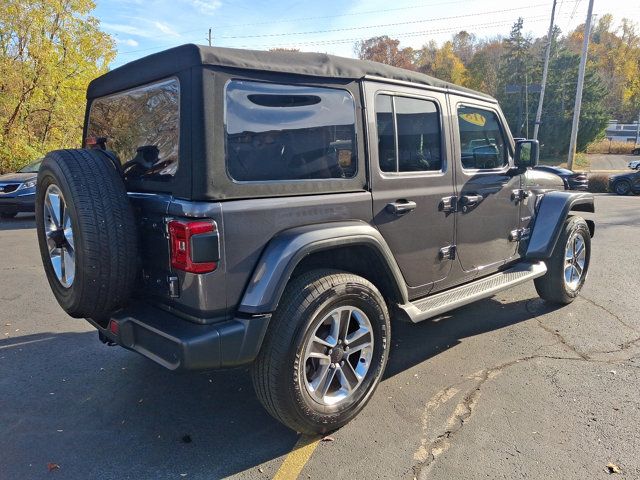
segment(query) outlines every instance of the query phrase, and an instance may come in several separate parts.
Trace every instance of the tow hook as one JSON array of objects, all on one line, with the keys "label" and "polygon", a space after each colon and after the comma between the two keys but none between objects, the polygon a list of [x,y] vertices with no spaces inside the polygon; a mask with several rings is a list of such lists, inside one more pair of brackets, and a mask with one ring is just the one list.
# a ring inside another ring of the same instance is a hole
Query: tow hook
[{"label": "tow hook", "polygon": [[99,330],[98,334],[99,336],[99,340],[103,343],[109,346],[113,346],[117,345],[117,343],[110,339],[105,335],[101,332]]}]

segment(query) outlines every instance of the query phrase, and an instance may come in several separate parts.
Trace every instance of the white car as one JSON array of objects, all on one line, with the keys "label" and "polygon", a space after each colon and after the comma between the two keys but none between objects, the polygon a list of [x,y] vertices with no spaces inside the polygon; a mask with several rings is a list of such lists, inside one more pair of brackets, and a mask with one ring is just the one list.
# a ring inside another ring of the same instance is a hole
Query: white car
[{"label": "white car", "polygon": [[636,170],[640,169],[640,160],[632,160],[634,161],[629,162],[628,167],[631,169]]}]

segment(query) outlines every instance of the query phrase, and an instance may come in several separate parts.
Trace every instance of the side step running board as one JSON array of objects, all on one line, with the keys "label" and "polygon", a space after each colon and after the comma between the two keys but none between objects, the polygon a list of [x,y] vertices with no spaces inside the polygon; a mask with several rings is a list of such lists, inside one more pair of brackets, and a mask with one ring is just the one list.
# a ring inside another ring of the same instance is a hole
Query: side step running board
[{"label": "side step running board", "polygon": [[419,322],[434,317],[451,310],[493,295],[501,291],[541,276],[546,273],[547,268],[544,262],[520,263],[509,269],[449,290],[426,297],[404,305],[399,305],[413,322]]}]

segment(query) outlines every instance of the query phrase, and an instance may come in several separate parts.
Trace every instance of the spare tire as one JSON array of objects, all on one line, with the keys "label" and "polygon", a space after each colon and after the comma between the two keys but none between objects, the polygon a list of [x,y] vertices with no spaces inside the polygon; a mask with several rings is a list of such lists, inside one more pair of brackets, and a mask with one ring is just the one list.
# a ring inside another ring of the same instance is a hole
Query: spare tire
[{"label": "spare tire", "polygon": [[72,317],[102,319],[125,304],[134,286],[137,273],[137,236],[134,216],[123,181],[113,162],[104,151],[82,149],[53,151],[47,154],[38,173],[36,203],[36,225],[40,251],[48,282],[60,306]]}]

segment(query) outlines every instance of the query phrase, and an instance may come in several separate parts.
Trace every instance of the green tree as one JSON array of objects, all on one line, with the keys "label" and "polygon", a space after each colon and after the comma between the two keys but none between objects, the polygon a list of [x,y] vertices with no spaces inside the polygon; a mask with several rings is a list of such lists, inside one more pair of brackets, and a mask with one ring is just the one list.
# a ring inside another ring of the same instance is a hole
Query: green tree
[{"label": "green tree", "polygon": [[467,66],[468,73],[467,86],[495,97],[498,95],[499,81],[498,73],[502,68],[504,49],[504,45],[502,41],[498,39],[483,42],[475,48],[475,52]]},{"label": "green tree", "polygon": [[42,155],[49,150],[80,145],[85,103],[86,87],[92,79],[107,71],[108,65],[115,55],[115,46],[112,38],[100,30],[98,20],[90,15],[96,5],[90,0],[3,0],[0,6],[0,172],[16,168]]},{"label": "green tree", "polygon": [[[605,102],[606,107],[612,117],[623,122],[631,122],[637,118],[640,107],[640,37],[636,31],[636,25],[624,18],[618,28],[613,28],[613,17],[608,14],[601,17],[593,32],[589,50],[590,63],[595,67],[607,91]],[[577,40],[582,41],[584,28],[579,28],[573,34]]]},{"label": "green tree", "polygon": [[[580,56],[570,51],[563,42],[554,42],[549,69],[549,74],[539,136],[542,146],[541,151],[544,156],[555,156],[564,155],[568,151]],[[588,64],[585,74],[585,79],[577,145],[578,151],[583,150],[605,129],[609,116],[605,108],[606,87],[602,82],[593,64]]]},{"label": "green tree", "polygon": [[530,54],[531,40],[523,34],[524,20],[520,18],[513,26],[509,37],[503,41],[504,49],[498,74],[498,88],[496,93],[512,131],[515,136],[526,137],[529,126],[526,121],[527,116],[534,121],[536,117],[531,117],[535,110],[531,106],[530,99],[525,90],[532,81],[532,68],[534,61]]}]

